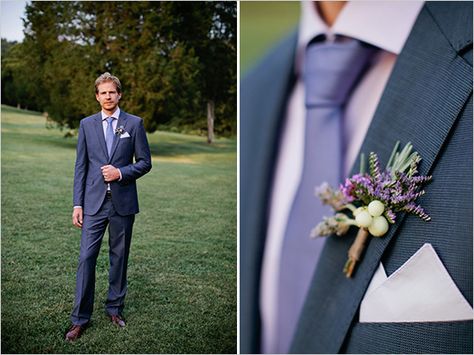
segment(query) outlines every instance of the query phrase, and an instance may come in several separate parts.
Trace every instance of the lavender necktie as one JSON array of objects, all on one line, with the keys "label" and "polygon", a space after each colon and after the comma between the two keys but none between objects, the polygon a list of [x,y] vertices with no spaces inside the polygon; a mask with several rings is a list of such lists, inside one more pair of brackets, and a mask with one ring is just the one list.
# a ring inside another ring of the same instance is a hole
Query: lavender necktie
[{"label": "lavender necktie", "polygon": [[113,125],[112,123],[114,119],[114,117],[109,117],[105,120],[107,121],[106,136],[105,138],[106,142],[107,150],[109,158],[110,158],[112,148],[114,137]]},{"label": "lavender necktie", "polygon": [[303,171],[296,195],[290,212],[283,243],[278,285],[277,334],[278,343],[274,351],[281,353],[288,352],[314,269],[325,239],[313,240],[309,238],[311,229],[325,215],[330,216],[332,212],[314,197],[314,188],[325,181],[336,187],[341,181],[343,157],[342,116],[345,103],[355,85],[368,65],[375,48],[345,37],[344,41],[325,43],[318,42],[309,44],[306,50],[304,68],[305,97],[306,113],[304,155]]}]

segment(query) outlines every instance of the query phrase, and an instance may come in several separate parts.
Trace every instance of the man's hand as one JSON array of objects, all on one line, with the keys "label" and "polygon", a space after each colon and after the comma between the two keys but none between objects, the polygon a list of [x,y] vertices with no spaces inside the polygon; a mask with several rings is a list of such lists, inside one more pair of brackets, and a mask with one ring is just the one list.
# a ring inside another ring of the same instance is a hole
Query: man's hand
[{"label": "man's hand", "polygon": [[120,177],[120,173],[118,169],[111,165],[105,165],[107,166],[102,166],[101,169],[105,182],[111,182],[119,179]]},{"label": "man's hand", "polygon": [[83,212],[82,208],[74,208],[73,211],[72,217],[72,221],[73,225],[79,228],[82,228],[83,218]]}]

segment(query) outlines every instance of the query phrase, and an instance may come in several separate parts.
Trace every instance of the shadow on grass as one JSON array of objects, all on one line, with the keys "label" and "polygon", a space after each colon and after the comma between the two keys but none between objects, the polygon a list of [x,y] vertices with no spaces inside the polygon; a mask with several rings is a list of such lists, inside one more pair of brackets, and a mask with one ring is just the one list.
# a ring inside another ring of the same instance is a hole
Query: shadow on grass
[{"label": "shadow on grass", "polygon": [[[152,156],[157,157],[168,157],[199,154],[223,154],[236,152],[236,140],[228,140],[218,141],[212,144],[208,144],[205,140],[199,141],[177,140],[162,140],[157,143],[150,142],[149,144]],[[39,135],[28,138],[38,144],[53,146],[65,149],[76,150],[77,140],[75,139],[56,136],[56,137]],[[17,139],[21,140],[22,133],[14,133],[11,135],[16,135]]]},{"label": "shadow on grass", "polygon": [[[210,154],[208,155],[235,153],[237,146],[236,139],[218,139],[212,144],[207,143],[206,137],[201,137],[163,131],[148,134],[150,149],[153,157],[164,157],[191,156],[197,154]],[[14,139],[15,142],[21,144],[27,140],[31,143],[36,143],[42,146],[51,146],[60,149],[75,150],[77,143],[77,137],[64,137],[65,131],[38,125],[41,121],[35,122],[36,120],[25,123],[17,114],[23,115],[26,117],[33,115],[43,119],[40,113],[22,110],[12,107],[2,105],[2,114],[14,114],[2,128],[2,135],[7,134],[9,139]],[[18,119],[12,119],[16,116]]]},{"label": "shadow on grass", "polygon": [[[223,154],[236,152],[236,141],[226,140],[227,141],[214,143],[210,145],[205,141],[201,142],[177,141],[171,142],[149,143],[152,156],[157,157],[168,157],[198,154]],[[30,138],[36,142],[43,145],[47,145],[65,149],[76,150],[77,140],[75,139],[60,137],[51,137],[37,136],[37,137]]]},{"label": "shadow on grass", "polygon": [[38,142],[44,143],[55,146],[59,148],[62,148],[76,150],[77,142],[75,139],[68,138],[62,137],[58,137],[57,139],[51,140],[38,140]]},{"label": "shadow on grass", "polygon": [[[75,139],[67,138],[59,136],[50,136],[42,134],[37,135],[31,134],[27,137],[28,141],[28,145],[32,143],[37,144],[44,146],[53,146],[64,149],[69,149],[76,150],[77,140]],[[8,132],[8,138],[13,139],[17,142],[21,143],[26,141],[24,132]]]}]

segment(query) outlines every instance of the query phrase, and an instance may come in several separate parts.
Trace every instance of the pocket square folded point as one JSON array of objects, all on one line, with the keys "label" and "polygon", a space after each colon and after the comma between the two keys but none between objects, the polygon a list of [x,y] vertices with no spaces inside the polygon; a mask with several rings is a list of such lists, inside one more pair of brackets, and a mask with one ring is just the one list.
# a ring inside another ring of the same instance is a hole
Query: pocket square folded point
[{"label": "pocket square folded point", "polygon": [[388,278],[381,262],[372,280],[361,303],[359,321],[363,323],[372,322],[435,322],[469,320],[473,320],[473,310],[458,288],[441,261],[431,244],[426,243],[409,259]]}]

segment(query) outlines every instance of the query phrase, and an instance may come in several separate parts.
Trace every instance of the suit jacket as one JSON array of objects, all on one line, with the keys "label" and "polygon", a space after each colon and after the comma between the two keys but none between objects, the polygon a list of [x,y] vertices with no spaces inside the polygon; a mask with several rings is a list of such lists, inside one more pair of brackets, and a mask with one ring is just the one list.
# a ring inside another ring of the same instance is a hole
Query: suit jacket
[{"label": "suit jacket", "polygon": [[[431,243],[462,294],[472,307],[472,91],[472,2],[427,2],[424,6],[396,63],[377,108],[361,149],[366,155],[373,150],[386,163],[396,140],[401,140],[401,144],[411,141],[423,159],[418,173],[433,176],[433,181],[425,187],[426,194],[418,200],[431,215],[433,221],[423,222],[417,216],[400,214],[384,237],[371,239],[352,279],[347,279],[342,272],[349,248],[355,237],[356,229],[342,238],[329,237],[321,254],[292,344],[291,353],[440,353],[472,353],[472,321],[412,323],[360,323],[358,315],[361,301],[380,262],[384,265],[389,276],[425,243]],[[269,200],[283,118],[289,93],[294,83],[293,64],[297,35],[292,33],[243,80],[241,87],[240,202],[240,255],[241,353],[259,353],[260,337],[259,297],[260,277],[268,217]]]},{"label": "suit jacket", "polygon": [[[101,171],[101,167],[109,164],[121,170],[122,180],[110,182],[110,187],[112,194],[112,201],[116,212],[122,216],[139,213],[136,180],[148,172],[152,168],[150,151],[142,119],[121,110],[116,128],[123,127],[124,132],[122,136],[115,134],[110,158],[108,154],[103,129],[102,118],[100,112],[81,120],[78,139],[74,181],[74,193],[73,202],[75,206],[82,206],[85,215],[93,215],[97,213],[103,203],[108,185],[104,180]],[[135,156],[135,163],[132,161]]]}]

